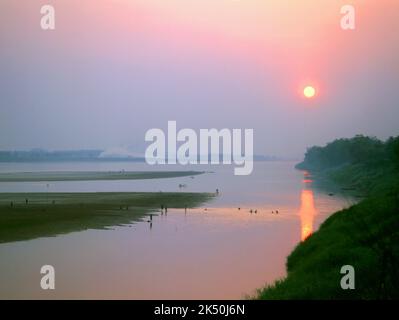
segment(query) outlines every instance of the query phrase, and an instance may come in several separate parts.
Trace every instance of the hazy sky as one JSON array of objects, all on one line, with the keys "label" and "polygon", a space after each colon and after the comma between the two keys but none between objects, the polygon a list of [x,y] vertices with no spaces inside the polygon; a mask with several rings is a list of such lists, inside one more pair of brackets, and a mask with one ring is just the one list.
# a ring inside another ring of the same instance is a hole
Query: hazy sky
[{"label": "hazy sky", "polygon": [[[0,0],[0,150],[37,148],[60,149],[128,147],[138,152],[144,152],[144,133],[151,128],[166,128],[167,120],[176,120],[179,128],[253,128],[255,132],[255,153],[294,157],[302,156],[307,146],[322,144],[339,137],[349,137],[360,133],[385,138],[399,133],[399,1],[394,0],[161,0]],[[340,28],[340,9],[343,4],[353,4],[356,9],[356,31],[345,31]],[[43,4],[54,5],[56,12],[56,30],[44,32],[40,27],[40,9]],[[299,93],[307,83],[315,86],[319,95],[310,102]]]}]

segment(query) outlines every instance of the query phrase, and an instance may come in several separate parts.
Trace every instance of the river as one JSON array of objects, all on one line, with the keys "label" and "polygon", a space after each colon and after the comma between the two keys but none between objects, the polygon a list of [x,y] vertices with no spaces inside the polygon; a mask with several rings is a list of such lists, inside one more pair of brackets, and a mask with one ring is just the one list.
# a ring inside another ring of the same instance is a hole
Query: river
[{"label": "river", "polygon": [[[124,170],[128,171],[151,170],[204,170],[205,174],[193,177],[148,180],[118,181],[90,181],[10,183],[0,182],[0,192],[79,192],[130,191],[215,192],[217,188],[220,194],[209,202],[196,209],[183,210],[169,209],[167,215],[154,216],[152,224],[143,221],[126,226],[120,226],[107,230],[88,230],[61,235],[54,237],[0,244],[0,299],[47,299],[239,299],[254,294],[255,290],[284,276],[286,257],[299,242],[311,234],[332,213],[353,203],[350,197],[329,194],[314,187],[311,178],[303,172],[294,169],[295,163],[286,161],[255,162],[253,174],[246,176],[234,176],[232,166],[150,167],[143,163],[121,162],[0,163],[0,172],[33,171],[79,171]],[[55,267],[56,290],[42,290],[40,286],[40,267],[48,264]]]}]

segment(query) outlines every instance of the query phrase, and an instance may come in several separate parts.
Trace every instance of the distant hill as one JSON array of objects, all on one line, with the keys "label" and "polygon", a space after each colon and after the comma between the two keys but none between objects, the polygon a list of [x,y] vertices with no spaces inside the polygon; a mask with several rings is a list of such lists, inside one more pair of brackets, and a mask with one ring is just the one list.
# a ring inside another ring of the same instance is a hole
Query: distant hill
[{"label": "distant hill", "polygon": [[[145,162],[145,158],[142,156],[136,156],[125,154],[119,154],[107,152],[99,149],[87,150],[72,150],[68,151],[64,150],[55,151],[51,151],[40,149],[31,149],[33,150],[19,151],[0,151],[0,162],[45,162],[68,161],[97,161],[101,162],[114,161],[122,161]],[[254,155],[254,161],[277,161],[282,159],[274,156]]]},{"label": "distant hill", "polygon": [[27,151],[0,151],[0,162],[42,162],[51,161],[49,162],[58,161],[120,161],[122,160],[127,161],[131,161],[144,162],[144,157],[134,157],[108,157],[100,156],[103,154],[103,150],[83,150],[61,151],[50,151],[39,149],[35,149]]}]

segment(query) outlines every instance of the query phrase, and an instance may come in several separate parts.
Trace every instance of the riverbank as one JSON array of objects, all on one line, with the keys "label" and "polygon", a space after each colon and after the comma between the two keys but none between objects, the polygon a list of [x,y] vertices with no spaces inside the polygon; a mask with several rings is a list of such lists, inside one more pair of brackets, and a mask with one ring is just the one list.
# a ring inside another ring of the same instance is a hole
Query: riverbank
[{"label": "riverbank", "polygon": [[205,172],[193,171],[110,171],[106,172],[98,171],[63,171],[59,172],[55,171],[45,171],[43,172],[22,172],[0,173],[0,182],[40,182],[63,181],[87,181],[110,180],[132,180],[151,179],[172,178],[192,176],[203,174]]},{"label": "riverbank", "polygon": [[40,237],[46,237],[90,229],[105,229],[113,226],[130,224],[143,219],[147,214],[159,212],[162,205],[172,208],[196,207],[212,198],[214,194],[204,193],[166,193],[161,192],[153,193],[136,193],[110,192],[108,193],[0,193],[0,243],[32,239]]},{"label": "riverbank", "polygon": [[[286,260],[287,277],[258,291],[257,299],[399,299],[399,157],[399,138],[394,138],[384,142],[365,137],[356,137],[348,140],[338,140],[324,147],[315,147],[309,150],[304,161],[297,168],[310,171],[314,179],[330,179],[345,189],[366,194],[366,198],[357,204],[333,214],[322,224],[318,231],[297,246]],[[343,290],[339,284],[343,275],[339,272],[344,265],[354,266],[356,277],[356,290]]]}]

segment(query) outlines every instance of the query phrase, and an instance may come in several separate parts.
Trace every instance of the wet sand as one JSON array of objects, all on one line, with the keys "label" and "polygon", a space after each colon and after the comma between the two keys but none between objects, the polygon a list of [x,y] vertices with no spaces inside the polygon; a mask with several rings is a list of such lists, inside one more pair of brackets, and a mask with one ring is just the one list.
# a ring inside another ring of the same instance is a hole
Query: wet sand
[{"label": "wet sand", "polygon": [[85,181],[108,180],[131,180],[154,179],[171,178],[193,176],[205,173],[204,172],[194,171],[115,171],[102,172],[98,171],[47,171],[41,172],[20,172],[0,173],[0,182],[23,182],[58,181]]},{"label": "wet sand", "polygon": [[0,193],[0,243],[32,239],[45,236],[54,236],[75,231],[80,231],[90,229],[105,229],[113,226],[129,224],[143,219],[146,213],[160,211],[161,205],[171,208],[195,207],[210,199],[213,195],[204,193],[147,193],[110,192],[106,193]]}]

